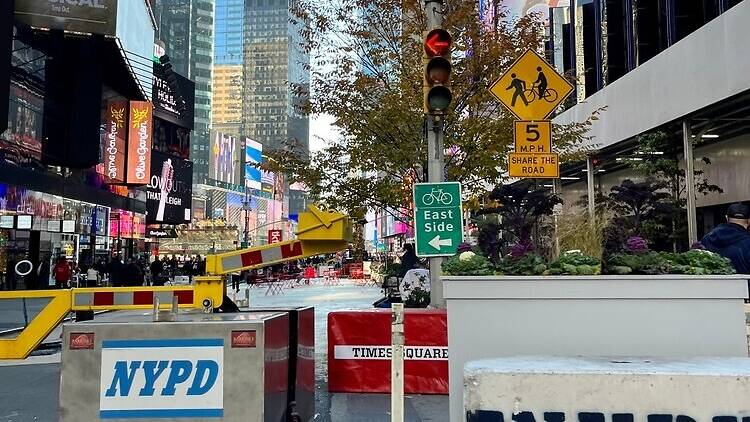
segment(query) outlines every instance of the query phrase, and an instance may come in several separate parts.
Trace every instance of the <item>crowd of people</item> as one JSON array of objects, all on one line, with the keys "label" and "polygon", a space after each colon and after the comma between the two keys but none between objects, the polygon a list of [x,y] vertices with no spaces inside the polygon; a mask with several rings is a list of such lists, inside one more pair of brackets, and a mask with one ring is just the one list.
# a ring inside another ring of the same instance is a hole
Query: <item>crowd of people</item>
[{"label": "crowd of people", "polygon": [[[62,256],[58,257],[51,266],[49,257],[42,258],[39,263],[35,265],[30,273],[24,276],[17,275],[15,267],[17,262],[11,259],[7,262],[3,289],[8,290],[15,290],[21,287],[27,289],[47,289],[53,281],[55,288],[68,288],[72,286],[83,287],[93,287],[105,285],[119,287],[124,286],[163,285],[173,277],[177,275],[183,275],[191,277],[205,274],[205,259],[198,255],[179,260],[174,256],[164,256],[149,262],[148,255],[141,255],[123,260],[117,254],[107,259],[101,257],[93,262],[79,263]],[[23,277],[23,283],[18,283]]]}]

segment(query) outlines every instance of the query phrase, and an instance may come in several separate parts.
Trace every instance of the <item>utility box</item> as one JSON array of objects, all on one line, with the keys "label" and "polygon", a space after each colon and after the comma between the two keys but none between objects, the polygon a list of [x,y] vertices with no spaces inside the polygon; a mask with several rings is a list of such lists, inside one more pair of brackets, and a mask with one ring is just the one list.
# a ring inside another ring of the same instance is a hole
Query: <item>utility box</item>
[{"label": "utility box", "polygon": [[315,413],[315,307],[294,307],[249,308],[249,312],[288,312],[289,318],[289,351],[288,392],[287,403],[296,403],[287,416],[287,420],[291,420],[292,409],[302,422],[313,421]]},{"label": "utility box", "polygon": [[234,421],[283,422],[287,406],[287,390],[289,343],[289,317],[287,313],[275,312],[209,314],[195,313],[179,314],[175,322],[152,322],[151,314],[130,314],[120,320],[108,322],[93,321],[80,324],[64,324],[60,392],[60,421],[69,422],[107,420],[178,421]]}]

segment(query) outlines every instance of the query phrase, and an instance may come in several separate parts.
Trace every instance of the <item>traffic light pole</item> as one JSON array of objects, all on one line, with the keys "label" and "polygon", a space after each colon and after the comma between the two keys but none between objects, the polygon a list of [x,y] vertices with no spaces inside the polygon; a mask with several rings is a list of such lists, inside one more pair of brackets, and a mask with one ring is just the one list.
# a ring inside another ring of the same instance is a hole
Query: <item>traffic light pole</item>
[{"label": "traffic light pole", "polygon": [[[427,168],[429,182],[444,182],[444,144],[443,121],[442,116],[427,116],[427,131],[428,159]],[[431,291],[430,292],[430,302],[433,307],[441,308],[445,308],[445,301],[443,297],[443,286],[441,278],[442,269],[441,271],[442,258],[438,257],[429,258],[430,278]]]},{"label": "traffic light pole", "polygon": [[[443,143],[444,135],[443,131],[444,127],[442,116],[427,115],[426,118],[427,131],[426,129],[428,152],[428,161],[427,165],[428,177],[428,182],[444,182],[444,147]],[[430,278],[430,284],[431,288],[430,297],[430,302],[433,307],[441,308],[445,308],[445,301],[443,297],[443,285],[441,279],[441,271],[442,258],[439,257],[429,258]],[[443,21],[443,0],[424,0],[427,24],[427,31],[442,27]]]}]

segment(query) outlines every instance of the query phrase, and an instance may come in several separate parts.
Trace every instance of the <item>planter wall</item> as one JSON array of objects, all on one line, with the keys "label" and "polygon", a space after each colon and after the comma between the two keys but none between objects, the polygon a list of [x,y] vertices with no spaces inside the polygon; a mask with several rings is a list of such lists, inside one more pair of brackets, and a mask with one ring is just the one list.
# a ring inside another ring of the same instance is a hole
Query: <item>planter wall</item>
[{"label": "planter wall", "polygon": [[516,277],[505,276],[485,277],[444,277],[444,294],[448,310],[448,325],[450,408],[452,421],[462,421],[463,375],[464,365],[467,361],[506,356],[532,355],[571,356],[639,356],[672,357],[723,356],[747,357],[748,352],[743,301],[748,295],[747,276],[703,276],[664,275],[660,276],[576,276]]}]

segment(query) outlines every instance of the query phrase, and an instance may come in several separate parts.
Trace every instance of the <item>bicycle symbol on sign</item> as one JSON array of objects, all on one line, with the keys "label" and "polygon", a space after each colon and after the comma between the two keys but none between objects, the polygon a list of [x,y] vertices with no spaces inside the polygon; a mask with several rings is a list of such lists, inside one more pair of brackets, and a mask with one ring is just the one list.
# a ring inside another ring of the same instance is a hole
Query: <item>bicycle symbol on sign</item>
[{"label": "bicycle symbol on sign", "polygon": [[543,100],[553,104],[557,100],[558,96],[557,90],[548,87],[547,79],[541,67],[537,67],[538,77],[532,84],[530,88],[527,88],[526,81],[519,79],[515,73],[511,74],[512,81],[506,90],[514,90],[511,104],[514,108],[518,98],[527,106],[531,103],[537,100]]},{"label": "bicycle symbol on sign", "polygon": [[422,201],[425,206],[430,206],[434,204],[451,205],[453,202],[453,197],[450,193],[442,191],[444,189],[433,188],[430,193],[423,194]]}]

